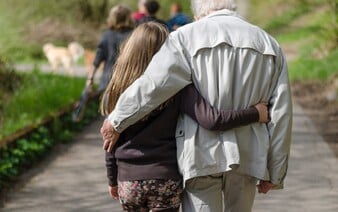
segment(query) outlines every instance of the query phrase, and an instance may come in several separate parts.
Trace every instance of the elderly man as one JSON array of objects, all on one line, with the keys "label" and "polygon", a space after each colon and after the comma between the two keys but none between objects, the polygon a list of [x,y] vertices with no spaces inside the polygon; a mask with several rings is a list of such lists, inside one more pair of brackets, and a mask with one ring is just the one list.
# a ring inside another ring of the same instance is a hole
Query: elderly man
[{"label": "elderly man", "polygon": [[274,188],[282,188],[287,169],[290,146],[292,107],[286,60],[277,42],[268,34],[256,26],[249,24],[233,11],[234,5],[232,0],[192,0],[192,8],[197,21],[191,24],[183,26],[171,34],[160,50],[154,57],[143,76],[133,83],[120,98],[115,108],[103,125],[101,130],[104,140],[104,149],[110,151],[119,135],[123,130],[137,121],[187,85],[193,82],[203,96],[215,107],[222,109],[238,109],[247,107],[261,101],[269,101],[271,121],[267,124],[258,123],[228,131],[209,131],[203,128],[183,113],[177,122],[177,155],[179,167],[183,177],[185,189],[183,211],[209,211],[213,212],[224,211],[246,212],[251,210],[253,204],[257,182],[258,192],[265,193]]}]

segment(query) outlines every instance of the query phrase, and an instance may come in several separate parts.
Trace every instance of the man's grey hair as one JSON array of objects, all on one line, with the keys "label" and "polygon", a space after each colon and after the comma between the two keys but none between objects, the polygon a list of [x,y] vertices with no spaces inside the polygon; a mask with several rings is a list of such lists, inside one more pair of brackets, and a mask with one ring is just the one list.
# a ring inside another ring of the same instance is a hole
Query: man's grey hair
[{"label": "man's grey hair", "polygon": [[236,7],[235,0],[191,0],[191,2],[192,10],[196,18],[200,18],[205,16],[209,14],[210,12],[225,9],[232,10],[236,10]]}]

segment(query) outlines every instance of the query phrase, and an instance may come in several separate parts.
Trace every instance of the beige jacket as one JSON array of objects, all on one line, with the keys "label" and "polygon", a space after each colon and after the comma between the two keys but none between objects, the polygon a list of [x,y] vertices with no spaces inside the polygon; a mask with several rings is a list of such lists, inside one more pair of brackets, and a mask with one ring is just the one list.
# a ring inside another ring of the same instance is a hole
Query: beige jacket
[{"label": "beige jacket", "polygon": [[248,23],[229,10],[221,10],[193,23],[180,28],[171,34],[160,50],[154,57],[144,74],[122,94],[115,109],[108,118],[117,131],[121,132],[129,126],[137,121],[188,84],[193,82],[202,95],[214,106],[220,109],[236,109],[245,108],[265,100],[271,104],[270,110],[271,120],[268,124],[258,123],[228,131],[209,131],[201,127],[186,115],[182,115],[178,121],[176,137],[177,137],[177,154],[180,170],[185,180],[198,176],[207,175],[226,171],[234,167],[238,167],[240,171],[260,179],[270,180],[281,187],[287,171],[290,143],[292,112],[292,105],[288,77],[286,61],[281,49],[274,39],[258,27]]}]

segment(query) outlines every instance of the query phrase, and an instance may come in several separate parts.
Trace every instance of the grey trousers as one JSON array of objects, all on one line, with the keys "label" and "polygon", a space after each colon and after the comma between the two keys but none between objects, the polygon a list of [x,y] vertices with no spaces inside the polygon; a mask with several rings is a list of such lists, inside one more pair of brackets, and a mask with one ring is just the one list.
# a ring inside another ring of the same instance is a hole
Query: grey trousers
[{"label": "grey trousers", "polygon": [[253,177],[241,174],[235,171],[230,171],[222,173],[194,178],[187,181],[185,187],[182,206],[183,212],[251,212],[255,196],[257,179]]}]

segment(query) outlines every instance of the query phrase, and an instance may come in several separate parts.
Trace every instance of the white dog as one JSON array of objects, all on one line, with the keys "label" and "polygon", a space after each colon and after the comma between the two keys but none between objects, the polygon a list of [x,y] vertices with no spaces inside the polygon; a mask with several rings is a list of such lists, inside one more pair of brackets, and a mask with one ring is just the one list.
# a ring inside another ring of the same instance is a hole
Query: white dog
[{"label": "white dog", "polygon": [[43,51],[47,58],[51,66],[53,71],[57,71],[61,64],[72,76],[74,74],[73,65],[80,58],[84,55],[84,49],[79,43],[75,42],[71,42],[68,46],[69,47],[57,47],[50,43],[47,43],[43,45]]}]

